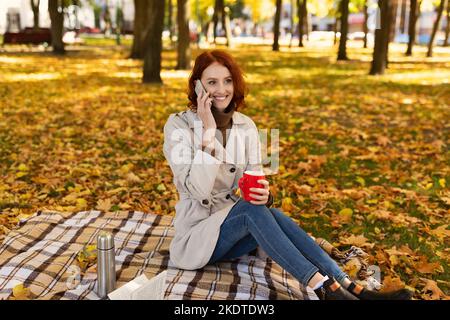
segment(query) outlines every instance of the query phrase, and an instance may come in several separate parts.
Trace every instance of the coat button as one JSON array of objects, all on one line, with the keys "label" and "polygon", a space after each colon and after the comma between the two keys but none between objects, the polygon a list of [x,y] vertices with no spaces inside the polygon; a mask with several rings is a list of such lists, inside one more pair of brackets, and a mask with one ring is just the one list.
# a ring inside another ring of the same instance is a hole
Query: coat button
[{"label": "coat button", "polygon": [[231,197],[230,193],[229,195],[228,193],[226,196],[226,199],[230,199]]},{"label": "coat button", "polygon": [[209,201],[207,199],[203,199],[205,200],[202,200],[202,204],[207,205],[209,204]]},{"label": "coat button", "polygon": [[234,173],[236,170],[236,168],[232,167],[230,170],[231,173]]}]

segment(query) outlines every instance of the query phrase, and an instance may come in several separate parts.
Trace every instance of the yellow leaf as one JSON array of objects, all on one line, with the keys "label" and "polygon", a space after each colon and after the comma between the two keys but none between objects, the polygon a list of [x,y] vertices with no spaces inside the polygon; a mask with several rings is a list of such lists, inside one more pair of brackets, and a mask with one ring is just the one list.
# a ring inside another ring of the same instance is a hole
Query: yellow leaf
[{"label": "yellow leaf", "polygon": [[347,237],[342,237],[341,236],[340,241],[342,244],[359,246],[360,247],[364,247],[373,248],[374,244],[368,243],[367,241],[368,239],[363,236],[365,235],[360,235],[356,236],[352,234],[353,235],[351,235]]},{"label": "yellow leaf", "polygon": [[290,212],[293,208],[292,202],[292,198],[288,197],[286,197],[282,199],[282,207],[283,211],[288,212]]},{"label": "yellow leaf", "polygon": [[30,292],[29,288],[26,288],[23,284],[23,283],[15,286],[12,291],[13,295],[14,298],[18,300],[29,300],[30,298]]},{"label": "yellow leaf", "polygon": [[429,233],[432,235],[436,236],[442,242],[444,239],[445,238],[450,236],[450,230],[447,230],[448,224],[447,225],[443,225],[437,228],[430,231]]},{"label": "yellow leaf", "polygon": [[126,176],[126,180],[128,180],[130,182],[134,182],[138,183],[141,182],[141,179],[136,175],[132,172],[129,172]]},{"label": "yellow leaf", "polygon": [[111,201],[110,199],[104,199],[106,200],[99,199],[101,200],[98,200],[96,208],[97,209],[101,211],[108,212],[112,206]]},{"label": "yellow leaf", "polygon": [[123,210],[127,210],[131,208],[131,207],[132,206],[127,203],[122,203],[118,205],[120,206],[119,207]]},{"label": "yellow leaf", "polygon": [[160,183],[157,187],[156,189],[159,191],[166,191],[166,187],[165,187],[164,183]]},{"label": "yellow leaf", "polygon": [[439,185],[443,188],[447,187],[446,186],[446,180],[444,179],[439,179]]},{"label": "yellow leaf", "polygon": [[338,214],[342,220],[347,221],[351,220],[353,214],[353,210],[350,208],[343,208],[345,209],[340,210]]},{"label": "yellow leaf", "polygon": [[29,169],[26,165],[22,163],[22,164],[19,165],[18,168],[19,171],[29,171]]},{"label": "yellow leaf", "polygon": [[362,187],[364,187],[366,183],[365,184],[365,180],[361,177],[357,177],[356,180]]},{"label": "yellow leaf", "polygon": [[16,177],[19,178],[23,176],[28,175],[28,172],[24,172],[23,171],[16,173]]},{"label": "yellow leaf", "polygon": [[83,209],[87,207],[87,202],[86,200],[82,198],[78,198],[77,200],[76,198],[76,207],[79,209]]}]

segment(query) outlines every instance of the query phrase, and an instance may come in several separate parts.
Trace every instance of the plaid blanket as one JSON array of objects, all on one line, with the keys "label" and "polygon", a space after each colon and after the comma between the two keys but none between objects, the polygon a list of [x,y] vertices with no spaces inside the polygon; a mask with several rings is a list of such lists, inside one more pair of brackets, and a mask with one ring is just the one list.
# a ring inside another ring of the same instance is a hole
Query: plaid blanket
[{"label": "plaid blanket", "polygon": [[93,210],[71,213],[40,211],[30,218],[21,222],[19,228],[10,232],[0,247],[0,299],[7,299],[11,297],[13,288],[22,282],[30,290],[32,299],[99,299],[95,292],[97,276],[95,272],[81,272],[77,262],[77,255],[87,244],[95,244],[98,233],[103,230],[113,233],[115,238],[116,256],[117,288],[145,273],[149,280],[166,269],[167,273],[162,297],[168,299],[318,299],[310,289],[306,290],[300,283],[269,258],[262,255],[246,255],[238,259],[222,262],[194,271],[181,270],[174,267],[169,260],[169,245],[174,233],[172,217],[133,211],[102,212]]}]

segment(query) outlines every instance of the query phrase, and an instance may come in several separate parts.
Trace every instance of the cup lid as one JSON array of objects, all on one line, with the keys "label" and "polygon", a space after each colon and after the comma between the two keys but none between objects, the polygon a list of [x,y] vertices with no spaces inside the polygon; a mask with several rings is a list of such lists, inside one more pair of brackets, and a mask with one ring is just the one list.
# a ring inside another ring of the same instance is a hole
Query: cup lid
[{"label": "cup lid", "polygon": [[255,176],[263,176],[265,175],[263,171],[254,171],[248,170],[244,172],[245,174]]},{"label": "cup lid", "polygon": [[97,248],[101,250],[108,250],[114,248],[114,238],[112,234],[108,232],[104,231],[103,231],[98,235],[97,242]]}]

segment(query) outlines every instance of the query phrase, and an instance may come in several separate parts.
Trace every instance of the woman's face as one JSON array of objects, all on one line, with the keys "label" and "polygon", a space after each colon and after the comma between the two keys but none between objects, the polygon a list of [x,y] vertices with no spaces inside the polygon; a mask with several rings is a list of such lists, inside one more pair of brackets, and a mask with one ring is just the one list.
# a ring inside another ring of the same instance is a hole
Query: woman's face
[{"label": "woman's face", "polygon": [[213,103],[216,108],[222,111],[229,105],[233,97],[234,91],[233,80],[228,68],[217,62],[214,62],[206,68],[203,72],[201,77],[201,81],[207,91],[213,99]]}]

